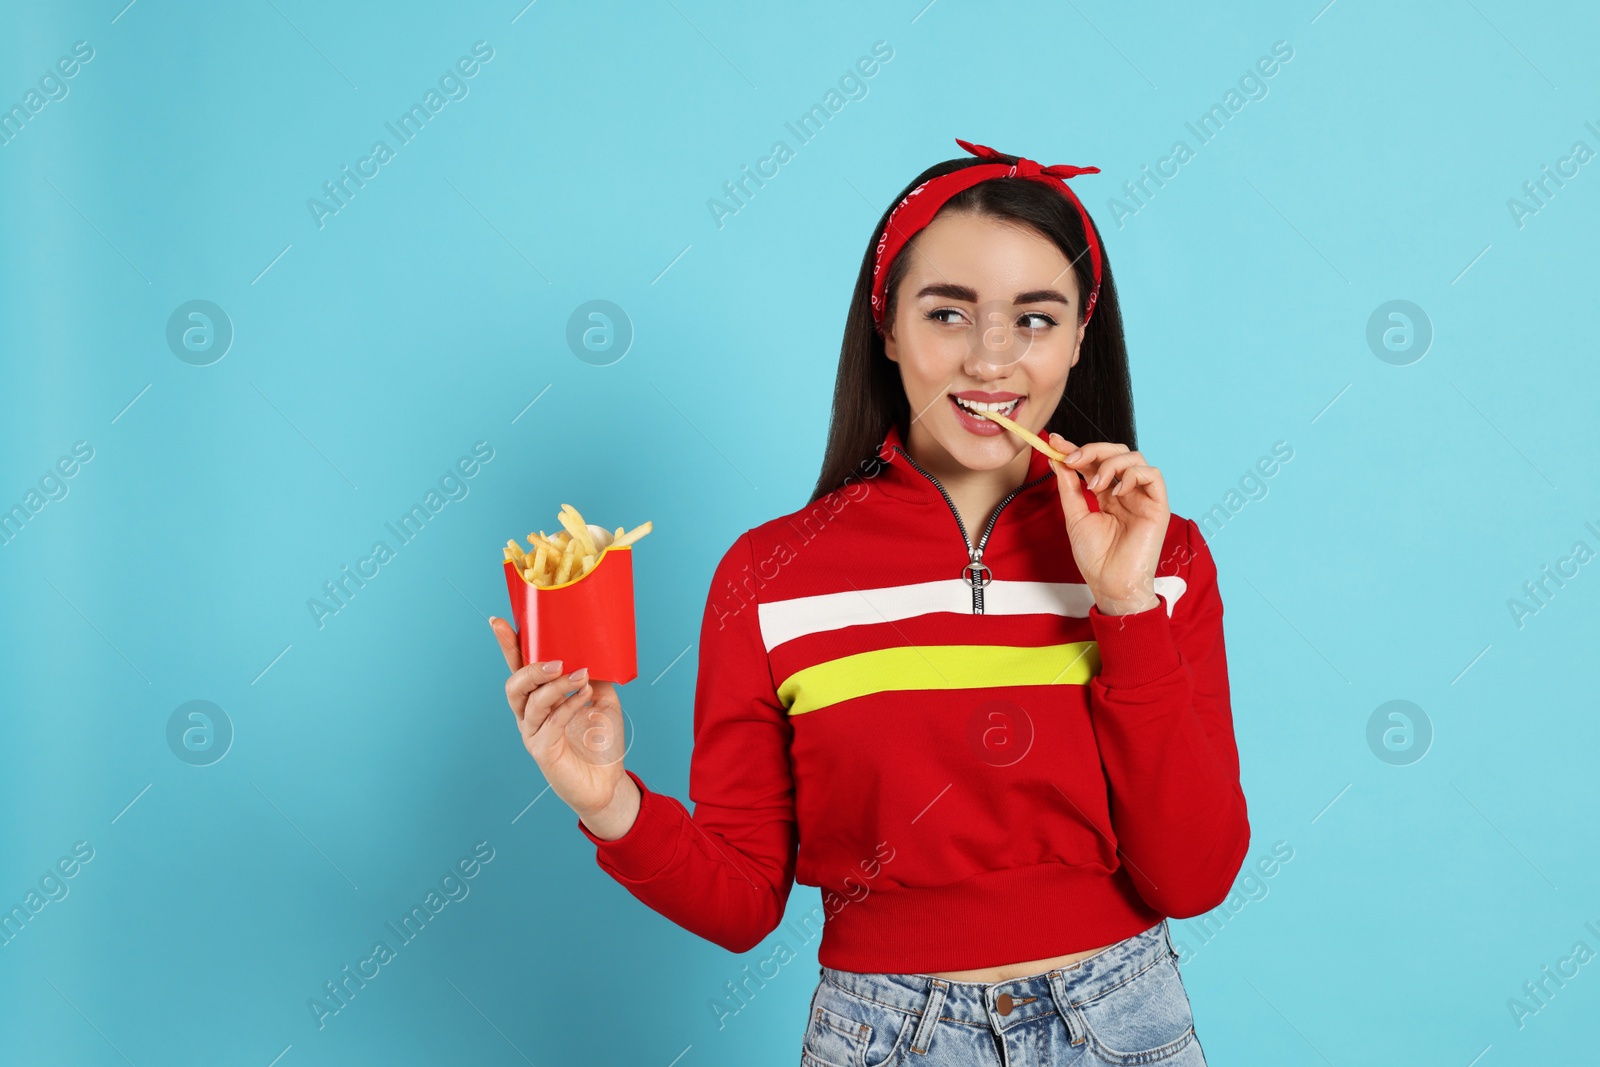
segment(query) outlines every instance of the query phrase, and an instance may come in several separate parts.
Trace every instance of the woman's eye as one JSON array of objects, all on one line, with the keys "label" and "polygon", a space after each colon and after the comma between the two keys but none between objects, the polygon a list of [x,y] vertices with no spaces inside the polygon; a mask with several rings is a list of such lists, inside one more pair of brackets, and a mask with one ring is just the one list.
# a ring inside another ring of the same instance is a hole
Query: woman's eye
[{"label": "woman's eye", "polygon": [[940,308],[929,312],[927,317],[932,320],[948,324],[951,324],[954,320],[942,316],[957,316],[964,317],[962,312],[958,309],[952,308]]},{"label": "woman's eye", "polygon": [[1043,329],[1057,325],[1056,321],[1046,313],[1032,312],[1024,314],[1021,318],[1021,325],[1027,329]]}]

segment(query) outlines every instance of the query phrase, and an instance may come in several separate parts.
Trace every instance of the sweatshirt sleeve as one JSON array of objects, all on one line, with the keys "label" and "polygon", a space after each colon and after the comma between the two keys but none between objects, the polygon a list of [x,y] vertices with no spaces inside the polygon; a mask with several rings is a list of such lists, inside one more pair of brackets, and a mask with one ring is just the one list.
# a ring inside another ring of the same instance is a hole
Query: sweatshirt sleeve
[{"label": "sweatshirt sleeve", "polygon": [[1100,672],[1090,681],[1090,715],[1109,785],[1113,828],[1135,887],[1145,901],[1168,917],[1185,918],[1210,910],[1224,900],[1248,850],[1250,832],[1232,723],[1221,601],[1213,558],[1193,519],[1183,519],[1187,531],[1178,573],[1187,583],[1175,602],[1162,595],[1160,606],[1135,614],[1108,617],[1092,605],[1089,615],[1101,658]]},{"label": "sweatshirt sleeve", "polygon": [[792,727],[777,696],[760,631],[755,596],[749,580],[755,559],[748,531],[733,544],[715,570],[701,628],[689,785],[693,816],[676,798],[650,790],[632,770],[625,771],[640,788],[641,802],[636,821],[620,839],[604,842],[578,821],[579,830],[595,845],[598,865],[645,904],[687,930],[733,952],[749,951],[779,925],[793,882],[797,843],[794,789],[789,753]]}]

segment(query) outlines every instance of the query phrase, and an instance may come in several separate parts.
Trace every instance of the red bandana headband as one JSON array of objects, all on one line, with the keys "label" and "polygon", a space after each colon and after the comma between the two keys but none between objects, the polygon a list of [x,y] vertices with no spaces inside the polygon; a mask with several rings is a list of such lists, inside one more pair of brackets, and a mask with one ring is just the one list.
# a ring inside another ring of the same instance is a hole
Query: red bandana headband
[{"label": "red bandana headband", "polygon": [[[959,193],[983,181],[1004,177],[1018,177],[1053,185],[1072,203],[1082,220],[1090,254],[1094,284],[1085,304],[1085,326],[1092,314],[1099,292],[1101,277],[1101,253],[1094,228],[1085,209],[1063,179],[1086,173],[1099,173],[1099,168],[1064,165],[1041,166],[1033,160],[1019,157],[1014,165],[1000,162],[970,166],[929,180],[914,188],[890,214],[875,252],[871,301],[874,320],[881,334],[885,300],[886,265],[891,263],[911,238],[929,223],[946,202]],[[1001,154],[989,147],[970,143],[957,138],[957,143],[967,152],[985,159],[999,159]]]}]

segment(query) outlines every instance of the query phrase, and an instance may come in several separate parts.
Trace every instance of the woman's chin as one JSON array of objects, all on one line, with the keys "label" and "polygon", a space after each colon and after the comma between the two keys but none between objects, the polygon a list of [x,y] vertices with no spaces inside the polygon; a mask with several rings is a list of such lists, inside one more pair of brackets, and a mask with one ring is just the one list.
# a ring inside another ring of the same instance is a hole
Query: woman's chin
[{"label": "woman's chin", "polygon": [[953,461],[969,471],[991,471],[1005,466],[1015,459],[1018,450],[1009,439],[1011,434],[1004,434],[988,437],[981,437],[956,427],[946,435],[941,435],[940,444]]}]

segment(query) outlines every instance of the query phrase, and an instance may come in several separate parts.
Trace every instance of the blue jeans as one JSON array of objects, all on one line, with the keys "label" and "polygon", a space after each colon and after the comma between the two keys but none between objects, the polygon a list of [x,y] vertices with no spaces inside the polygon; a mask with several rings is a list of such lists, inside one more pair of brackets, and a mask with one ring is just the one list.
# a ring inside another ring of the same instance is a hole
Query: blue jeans
[{"label": "blue jeans", "polygon": [[1165,921],[1066,968],[998,983],[955,982],[922,974],[857,973],[824,967],[811,1003],[802,1048],[802,1067],[1012,1067],[1162,1064],[1166,1067],[1204,1067],[1205,1062]]}]

